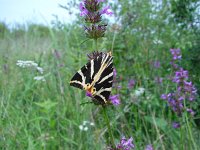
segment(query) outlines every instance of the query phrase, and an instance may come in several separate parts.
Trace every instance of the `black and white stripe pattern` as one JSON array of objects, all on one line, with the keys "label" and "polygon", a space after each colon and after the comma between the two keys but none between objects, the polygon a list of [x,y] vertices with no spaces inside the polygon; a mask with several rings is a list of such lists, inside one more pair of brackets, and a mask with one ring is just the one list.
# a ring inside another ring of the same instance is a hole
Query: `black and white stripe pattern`
[{"label": "black and white stripe pattern", "polygon": [[96,89],[96,91],[92,93],[92,99],[93,99],[95,103],[101,104],[105,104],[107,101],[110,95],[112,87],[113,77],[113,58],[110,53],[100,53],[102,54],[96,57],[97,58],[92,59],[76,73],[73,77],[70,82],[70,85],[81,89],[87,90],[92,88]]}]

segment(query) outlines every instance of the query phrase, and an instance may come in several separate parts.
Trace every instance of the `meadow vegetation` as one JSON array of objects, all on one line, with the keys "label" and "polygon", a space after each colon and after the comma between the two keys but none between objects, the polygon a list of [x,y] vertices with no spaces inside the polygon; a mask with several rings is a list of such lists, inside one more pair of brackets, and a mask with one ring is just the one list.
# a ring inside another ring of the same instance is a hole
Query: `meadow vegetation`
[{"label": "meadow vegetation", "polygon": [[[112,91],[112,94],[119,94],[121,104],[117,106],[110,106],[107,108],[115,143],[118,143],[123,136],[127,138],[133,137],[134,149],[143,150],[150,144],[155,150],[196,150],[200,149],[200,100],[199,96],[200,92],[200,53],[199,2],[194,0],[193,1],[183,0],[167,0],[160,2],[156,0],[148,1],[137,1],[119,0],[110,4],[115,16],[115,23],[110,23],[107,19],[108,25],[105,37],[98,40],[99,51],[112,51],[114,58],[114,66],[117,73],[115,86]],[[82,20],[80,19],[70,24],[63,24],[60,22],[56,22],[50,27],[36,24],[22,25],[17,25],[11,30],[6,23],[0,22],[0,136],[0,149],[10,150],[15,149],[27,149],[31,150],[40,149],[55,150],[53,149],[80,150],[101,150],[107,148],[106,141],[106,137],[109,137],[107,127],[103,117],[101,107],[93,104],[81,104],[92,100],[85,96],[85,92],[69,86],[69,82],[72,77],[87,61],[87,54],[95,50],[95,45],[93,41],[86,38],[82,26]],[[163,100],[162,95],[177,91],[179,85],[173,80],[176,70],[172,65],[173,56],[169,49],[180,49],[181,58],[176,59],[176,65],[188,71],[187,82],[191,81],[197,91],[191,104],[188,99],[184,99],[183,109],[181,115],[172,109],[167,100]],[[16,63],[20,60],[25,61],[30,60],[29,66],[23,67]],[[187,110],[187,108],[191,108],[193,112]]]}]

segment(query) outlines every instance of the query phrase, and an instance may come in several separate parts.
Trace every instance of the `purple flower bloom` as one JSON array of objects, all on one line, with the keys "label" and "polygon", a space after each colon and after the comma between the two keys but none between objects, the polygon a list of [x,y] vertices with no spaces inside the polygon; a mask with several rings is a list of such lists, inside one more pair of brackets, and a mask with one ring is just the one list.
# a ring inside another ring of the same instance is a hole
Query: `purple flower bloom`
[{"label": "purple flower bloom", "polygon": [[154,61],[153,66],[156,68],[160,68],[160,61]]},{"label": "purple flower bloom", "polygon": [[161,84],[163,80],[163,78],[159,77],[155,77],[155,81],[156,83]]},{"label": "purple flower bloom", "polygon": [[54,53],[54,55],[56,59],[60,59],[61,57],[61,53],[57,50],[55,48],[53,55]]},{"label": "purple flower bloom", "polygon": [[182,56],[181,55],[180,49],[170,49],[170,51],[173,57],[173,60],[177,60],[181,59]]},{"label": "purple flower bloom", "polygon": [[79,7],[81,11],[80,16],[84,16],[88,14],[88,10],[87,10],[82,2],[81,2],[79,6]]},{"label": "purple flower bloom", "polygon": [[100,14],[106,14],[111,16],[111,15],[114,13],[109,10],[110,8],[110,6],[105,6],[100,12]]},{"label": "purple flower bloom", "polygon": [[[192,115],[194,115],[194,111],[192,109],[185,107],[184,102],[185,100],[186,105],[193,101],[195,99],[197,92],[197,91],[192,82],[188,81],[188,71],[183,69],[184,68],[179,68],[175,73],[175,75],[172,80],[172,82],[176,83],[176,89],[174,92],[166,94],[162,94],[161,97],[161,99],[167,100],[167,101],[169,105],[175,113],[176,112],[180,117],[182,114],[182,112],[186,110],[188,112]],[[181,59],[180,49],[172,49],[170,50],[173,56],[172,64],[175,65],[174,62],[174,60]]]},{"label": "purple flower bloom", "polygon": [[190,109],[186,108],[188,109],[186,109],[188,113],[189,112],[193,117],[195,113],[192,109]]},{"label": "purple flower bloom", "polygon": [[93,39],[97,39],[103,37],[105,33],[107,24],[101,23],[102,21],[102,15],[105,14],[110,15],[113,13],[110,10],[110,6],[108,6],[104,7],[101,11],[101,4],[98,3],[106,1],[104,0],[84,0],[80,3],[79,7],[80,11],[81,11],[80,16],[83,16],[85,21],[87,25],[86,27],[85,25],[85,29],[86,35],[87,37]]},{"label": "purple flower bloom", "polygon": [[102,2],[106,1],[104,0],[97,0],[99,3]]},{"label": "purple flower bloom", "polygon": [[172,127],[176,129],[176,128],[180,128],[181,127],[180,123],[176,122],[173,122],[172,125]]},{"label": "purple flower bloom", "polygon": [[92,97],[92,94],[90,92],[86,91],[86,96],[91,97]]},{"label": "purple flower bloom", "polygon": [[124,137],[121,138],[123,139],[121,139],[119,144],[117,145],[117,149],[128,150],[130,150],[135,147],[133,143],[133,138],[132,137],[129,139],[128,140]]},{"label": "purple flower bloom", "polygon": [[179,66],[178,65],[173,62],[175,61],[171,61],[170,63],[174,69],[177,69]]},{"label": "purple flower bloom", "polygon": [[120,104],[119,94],[115,95],[112,95],[108,98],[110,99],[112,104],[116,106]]},{"label": "purple flower bloom", "polygon": [[173,82],[180,83],[180,82],[185,80],[188,79],[188,71],[187,70],[183,70],[183,68],[179,68],[181,69],[175,72],[175,76],[173,80]]},{"label": "purple flower bloom", "polygon": [[135,84],[135,80],[131,79],[130,79],[128,83],[128,87],[129,89],[133,88]]},{"label": "purple flower bloom", "polygon": [[166,94],[162,94],[161,97],[161,99],[166,100],[167,99],[167,95]]},{"label": "purple flower bloom", "polygon": [[193,86],[192,82],[190,82],[184,81],[184,89],[185,93],[189,98],[190,101],[193,101],[194,100],[197,93],[197,91],[195,87]]},{"label": "purple flower bloom", "polygon": [[119,85],[118,84],[117,89],[121,89],[122,87],[123,86]]},{"label": "purple flower bloom", "polygon": [[146,150],[153,150],[153,146],[150,144],[151,145],[147,145],[145,149]]}]

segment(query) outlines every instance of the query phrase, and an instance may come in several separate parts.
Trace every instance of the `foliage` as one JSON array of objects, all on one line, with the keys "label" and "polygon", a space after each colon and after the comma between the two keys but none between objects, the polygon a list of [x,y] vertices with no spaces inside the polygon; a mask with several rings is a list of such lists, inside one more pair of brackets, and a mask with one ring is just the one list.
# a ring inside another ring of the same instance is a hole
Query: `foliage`
[{"label": "foliage", "polygon": [[3,22],[0,22],[0,38],[4,38],[5,34],[10,30],[6,27],[8,26]]}]

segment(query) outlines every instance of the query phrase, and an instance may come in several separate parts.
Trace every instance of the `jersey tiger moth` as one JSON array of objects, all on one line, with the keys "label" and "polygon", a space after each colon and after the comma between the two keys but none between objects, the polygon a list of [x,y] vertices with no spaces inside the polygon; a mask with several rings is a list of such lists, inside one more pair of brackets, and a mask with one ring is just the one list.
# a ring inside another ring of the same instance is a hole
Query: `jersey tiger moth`
[{"label": "jersey tiger moth", "polygon": [[90,96],[95,104],[99,104],[103,105],[108,103],[108,100],[112,89],[113,77],[113,58],[111,52],[105,53],[107,52],[94,52],[88,55],[89,59],[90,59],[88,63],[81,68],[72,78],[70,82],[70,85],[84,90],[86,91],[87,96]]}]

